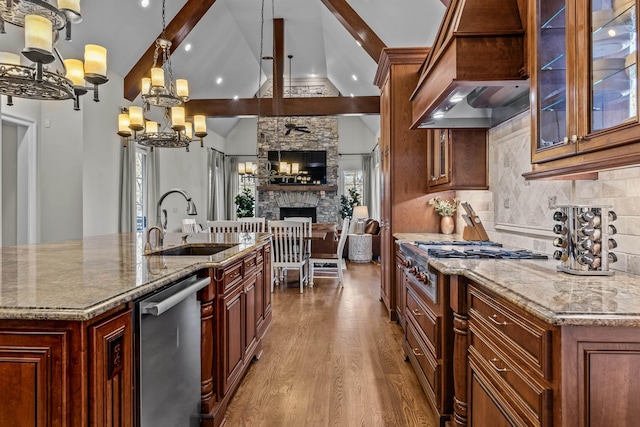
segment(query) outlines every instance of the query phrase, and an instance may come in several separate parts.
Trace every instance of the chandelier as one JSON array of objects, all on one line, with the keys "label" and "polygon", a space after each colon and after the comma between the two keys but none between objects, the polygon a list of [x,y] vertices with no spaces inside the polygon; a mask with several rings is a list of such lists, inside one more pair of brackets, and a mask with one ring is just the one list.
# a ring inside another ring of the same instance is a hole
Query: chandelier
[{"label": "chandelier", "polygon": [[[124,146],[131,138],[141,145],[151,147],[176,148],[185,147],[189,152],[189,144],[193,141],[194,136],[200,138],[201,147],[205,146],[202,139],[207,135],[206,126],[206,118],[202,115],[195,115],[192,123],[186,121],[184,104],[189,100],[189,94],[188,83],[186,79],[176,79],[174,82],[171,61],[171,42],[165,37],[165,0],[162,1],[162,33],[155,43],[154,59],[150,73],[150,77],[143,77],[141,84],[141,90],[142,106],[131,106],[118,115],[118,130],[117,134],[124,138]],[[162,123],[148,119],[144,114],[150,112],[152,106],[161,108],[162,114]]]},{"label": "chandelier", "polygon": [[[106,49],[97,45],[85,45],[84,62],[76,59],[64,60],[55,46],[62,30],[66,29],[65,40],[71,40],[71,25],[81,21],[79,0],[57,0],[57,8],[51,0],[0,0],[0,33],[5,34],[5,22],[24,29],[25,46],[21,53],[30,63],[26,65],[22,64],[20,55],[12,52],[0,52],[0,94],[7,95],[7,105],[13,105],[13,97],[40,100],[59,100],[74,99],[74,109],[79,110],[79,96],[86,94],[91,89],[94,93],[94,101],[99,101],[98,86],[107,82]],[[61,69],[54,69],[52,64],[57,60]],[[85,81],[93,86],[86,88]]]}]

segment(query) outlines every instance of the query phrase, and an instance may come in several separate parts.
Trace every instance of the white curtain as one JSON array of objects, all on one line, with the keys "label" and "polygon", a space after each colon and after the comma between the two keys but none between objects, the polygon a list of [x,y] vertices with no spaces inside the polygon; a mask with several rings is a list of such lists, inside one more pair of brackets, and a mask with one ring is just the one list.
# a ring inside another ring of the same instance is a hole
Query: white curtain
[{"label": "white curtain", "polygon": [[239,192],[238,160],[238,156],[225,156],[225,170],[226,192],[226,219],[235,220],[236,219],[236,214],[235,197]]},{"label": "white curtain", "polygon": [[372,181],[371,172],[371,163],[372,157],[369,153],[362,156],[362,165],[363,187],[363,197],[362,204],[368,207],[368,212],[371,213],[372,211],[371,201],[372,189],[371,185]]},{"label": "white curtain", "polygon": [[136,159],[135,142],[130,142],[120,150],[120,169],[119,177],[120,181],[119,202],[119,232],[132,232],[136,231],[136,211],[135,188],[135,167]]},{"label": "white curtain", "polygon": [[161,226],[161,224],[157,224],[157,205],[160,195],[160,165],[159,152],[158,148],[153,150],[149,150],[146,157],[147,173],[147,204],[148,226],[154,225]]},{"label": "white curtain", "polygon": [[221,220],[225,219],[224,173],[224,154],[214,149],[208,148],[208,172],[209,176],[208,183],[208,199],[207,220]]}]

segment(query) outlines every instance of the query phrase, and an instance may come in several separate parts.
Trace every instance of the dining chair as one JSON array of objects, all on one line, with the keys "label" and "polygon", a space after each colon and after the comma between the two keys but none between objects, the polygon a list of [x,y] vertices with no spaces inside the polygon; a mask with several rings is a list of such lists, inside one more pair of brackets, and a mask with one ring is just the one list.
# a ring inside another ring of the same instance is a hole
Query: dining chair
[{"label": "dining chair", "polygon": [[[279,284],[286,279],[286,271],[296,267],[299,271],[300,293],[303,293],[304,283],[304,269],[306,262],[304,255],[304,223],[293,221],[285,221],[277,220],[268,222],[268,230],[272,237],[272,250],[273,258],[272,265],[274,280]],[[274,284],[272,281],[272,292]]]},{"label": "dining chair", "polygon": [[305,249],[304,254],[306,261],[306,265],[305,282],[309,283],[310,272],[310,268],[309,259],[311,255],[312,233],[312,217],[285,217],[283,220],[288,221],[300,222],[304,224],[304,231]]},{"label": "dining chair", "polygon": [[314,264],[316,263],[326,265],[326,264],[335,265],[337,276],[342,287],[344,287],[344,281],[342,269],[343,262],[342,255],[348,233],[349,219],[344,217],[342,229],[337,247],[337,252],[334,254],[314,254],[314,256],[309,259],[310,273],[310,285],[312,288],[314,281]]},{"label": "dining chair", "polygon": [[265,217],[245,217],[237,219],[241,224],[241,231],[253,233],[258,233],[265,232]]},{"label": "dining chair", "polygon": [[187,219],[182,219],[182,232],[185,233],[195,233],[199,232],[198,227],[198,226],[195,219],[193,218],[185,218]]},{"label": "dining chair", "polygon": [[207,221],[207,227],[211,233],[230,233],[239,232],[241,227],[241,223],[237,221],[225,220],[216,220],[212,221]]}]

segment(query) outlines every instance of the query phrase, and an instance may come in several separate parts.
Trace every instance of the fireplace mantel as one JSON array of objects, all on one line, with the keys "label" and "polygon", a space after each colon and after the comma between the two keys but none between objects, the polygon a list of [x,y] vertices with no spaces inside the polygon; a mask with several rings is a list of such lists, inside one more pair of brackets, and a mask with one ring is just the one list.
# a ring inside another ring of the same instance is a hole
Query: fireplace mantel
[{"label": "fireplace mantel", "polygon": [[304,192],[311,191],[338,191],[338,185],[264,185],[256,187],[258,191],[300,191]]}]

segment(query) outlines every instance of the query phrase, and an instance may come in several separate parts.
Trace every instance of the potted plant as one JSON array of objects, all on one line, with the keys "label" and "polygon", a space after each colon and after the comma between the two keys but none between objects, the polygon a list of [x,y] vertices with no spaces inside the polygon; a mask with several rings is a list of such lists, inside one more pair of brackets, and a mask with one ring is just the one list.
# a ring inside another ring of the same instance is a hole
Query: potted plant
[{"label": "potted plant", "polygon": [[254,215],[255,199],[251,189],[249,188],[245,188],[235,197],[236,213],[238,218],[249,217],[253,217]]},{"label": "potted plant", "polygon": [[353,210],[354,206],[361,204],[360,195],[355,188],[350,188],[348,191],[348,195],[341,195],[340,204],[340,210],[339,212],[342,219],[347,218],[351,218],[353,214]]},{"label": "potted plant", "polygon": [[453,216],[456,210],[459,203],[459,199],[454,197],[453,201],[443,200],[440,196],[436,196],[428,201],[428,204],[434,206],[434,208],[441,216],[441,222],[440,226],[442,234],[452,234],[454,230],[455,226]]}]

